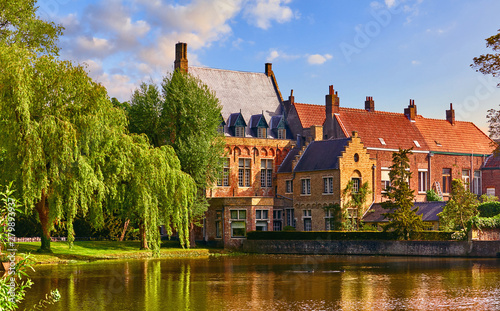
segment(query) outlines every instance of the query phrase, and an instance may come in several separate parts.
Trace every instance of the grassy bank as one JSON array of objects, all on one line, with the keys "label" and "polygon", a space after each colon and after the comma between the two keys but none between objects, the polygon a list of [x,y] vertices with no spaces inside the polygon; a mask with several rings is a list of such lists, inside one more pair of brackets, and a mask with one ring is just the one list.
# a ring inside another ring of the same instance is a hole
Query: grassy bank
[{"label": "grassy bank", "polygon": [[[129,259],[148,258],[153,256],[151,250],[140,250],[140,241],[75,241],[71,250],[66,242],[51,242],[52,254],[40,254],[36,252],[40,246],[40,242],[23,242],[17,243],[18,253],[31,253],[36,264],[53,264],[83,261],[108,260],[117,259]],[[207,257],[211,254],[208,248],[182,249],[179,243],[175,241],[163,241],[160,251],[160,257],[165,258]]]}]

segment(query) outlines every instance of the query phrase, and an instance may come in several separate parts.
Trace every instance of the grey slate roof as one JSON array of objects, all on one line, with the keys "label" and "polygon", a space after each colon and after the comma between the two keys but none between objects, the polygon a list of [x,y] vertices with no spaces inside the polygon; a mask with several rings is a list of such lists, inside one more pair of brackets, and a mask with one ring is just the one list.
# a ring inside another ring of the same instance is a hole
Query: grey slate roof
[{"label": "grey slate roof", "polygon": [[342,153],[349,142],[351,138],[344,138],[342,139],[335,139],[319,141],[314,141],[309,144],[305,150],[295,168],[294,172],[300,172],[321,170],[338,169],[338,158]]},{"label": "grey slate roof", "polygon": [[299,153],[300,149],[301,148],[294,147],[296,148],[291,149],[285,158],[280,166],[277,171],[277,173],[288,173],[292,172],[292,162],[295,158],[295,156]]},{"label": "grey slate roof", "polygon": [[[422,215],[423,221],[439,221],[437,214],[443,211],[443,207],[447,204],[443,201],[434,201],[432,202],[415,202],[413,207],[419,207],[419,210],[417,211],[417,215]],[[383,222],[389,222],[382,214],[389,212],[382,207],[381,203],[374,203],[366,213],[363,219],[364,222],[378,223]]]},{"label": "grey slate roof", "polygon": [[190,74],[197,77],[211,89],[219,100],[222,107],[222,114],[223,118],[226,122],[231,114],[241,111],[246,123],[249,124],[251,116],[263,113],[268,124],[272,116],[278,115],[282,115],[282,109],[278,95],[274,87],[270,77],[263,73],[244,72],[209,68],[190,66],[188,70]]}]

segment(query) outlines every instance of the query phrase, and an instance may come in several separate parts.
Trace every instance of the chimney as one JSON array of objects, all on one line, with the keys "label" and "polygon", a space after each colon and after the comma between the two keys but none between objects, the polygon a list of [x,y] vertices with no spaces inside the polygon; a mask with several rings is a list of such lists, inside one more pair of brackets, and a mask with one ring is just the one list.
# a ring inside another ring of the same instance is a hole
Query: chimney
[{"label": "chimney", "polygon": [[178,69],[182,72],[187,73],[188,71],[187,49],[187,45],[186,43],[178,42],[175,47],[176,49],[175,59],[174,64],[174,70]]},{"label": "chimney", "polygon": [[317,125],[312,125],[310,128],[310,130],[312,141],[318,141],[322,140],[323,136],[323,126]]},{"label": "chimney", "polygon": [[448,110],[446,110],[446,119],[451,125],[455,125],[455,112],[453,108],[452,103],[450,103],[450,109]]},{"label": "chimney", "polygon": [[417,113],[416,108],[416,104],[415,106],[414,100],[410,99],[410,102],[408,108],[405,108],[404,111],[405,116],[411,121],[414,122],[416,118]]},{"label": "chimney", "polygon": [[272,64],[273,63],[265,63],[265,72],[266,76],[270,77],[271,76],[273,75]]},{"label": "chimney", "polygon": [[293,89],[292,89],[289,97],[288,100],[283,101],[283,102],[285,109],[285,116],[288,116],[288,114],[291,108],[294,104],[294,102]]},{"label": "chimney", "polygon": [[375,111],[374,104],[374,102],[373,97],[367,96],[365,102],[365,110],[371,112]]},{"label": "chimney", "polygon": [[326,114],[327,118],[329,117],[333,117],[333,114],[338,114],[339,112],[339,102],[338,93],[334,91],[333,86],[334,85],[330,85],[329,88],[329,94],[325,96],[326,110]]}]

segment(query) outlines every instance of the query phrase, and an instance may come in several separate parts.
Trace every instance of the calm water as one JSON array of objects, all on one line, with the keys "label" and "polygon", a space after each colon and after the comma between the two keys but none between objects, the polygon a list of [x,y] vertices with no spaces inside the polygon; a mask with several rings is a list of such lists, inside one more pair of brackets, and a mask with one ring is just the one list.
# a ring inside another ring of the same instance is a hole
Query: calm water
[{"label": "calm water", "polygon": [[445,259],[389,257],[309,256],[251,256],[174,260],[170,259],[110,262],[49,266],[40,266],[32,276],[36,286],[27,294],[27,305],[32,305],[52,289],[59,288],[63,299],[55,306],[51,306],[48,310],[210,310],[500,310],[500,259]]}]

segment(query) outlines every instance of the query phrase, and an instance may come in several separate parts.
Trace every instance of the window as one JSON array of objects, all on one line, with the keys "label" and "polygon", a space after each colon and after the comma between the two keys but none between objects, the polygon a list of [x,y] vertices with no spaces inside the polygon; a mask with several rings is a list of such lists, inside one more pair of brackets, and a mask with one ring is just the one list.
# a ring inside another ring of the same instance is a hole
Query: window
[{"label": "window", "polygon": [[486,191],[487,196],[494,197],[495,195],[495,188],[487,188]]},{"label": "window", "polygon": [[217,182],[217,186],[225,186],[225,187],[229,186],[229,175],[230,169],[229,158],[225,158],[224,160],[223,158],[223,167],[222,178],[218,178]]},{"label": "window", "polygon": [[386,192],[385,188],[386,189],[391,185],[389,176],[390,170],[386,168],[387,169],[382,168],[381,173],[381,188],[382,192]]},{"label": "window", "polygon": [[451,169],[449,168],[443,168],[442,173],[442,181],[443,183],[442,188],[442,192],[445,193],[450,193],[451,191]]},{"label": "window", "polygon": [[223,214],[222,210],[217,210],[216,213],[215,221],[216,231],[216,238],[222,238],[223,228]]},{"label": "window", "polygon": [[359,155],[360,154],[356,153],[354,155],[354,162],[359,162]]},{"label": "window", "polygon": [[231,219],[231,237],[245,237],[246,235],[246,210],[232,210],[230,211]]},{"label": "window", "polygon": [[462,180],[464,184],[465,187],[468,188],[470,184],[470,171],[468,170],[462,170]]},{"label": "window", "polygon": [[257,128],[257,137],[260,138],[267,138],[267,129],[262,127],[258,127],[260,128]]},{"label": "window", "polygon": [[271,159],[262,159],[261,162],[261,187],[263,188],[267,187],[268,188],[272,187],[272,174],[273,160]]},{"label": "window", "polygon": [[358,210],[355,208],[348,208],[347,211],[348,218],[351,222],[353,224],[357,224],[358,214]]},{"label": "window", "polygon": [[475,171],[474,171],[472,192],[475,194],[480,195],[482,194],[481,186],[482,188],[481,181],[481,171],[477,170]]},{"label": "window", "polygon": [[334,216],[334,212],[332,209],[329,209],[325,210],[325,230],[334,230],[335,228],[334,222],[335,220]]},{"label": "window", "polygon": [[273,231],[281,231],[282,229],[282,219],[283,211],[281,210],[273,210]]},{"label": "window", "polygon": [[353,185],[352,192],[355,193],[359,192],[360,187],[361,183],[361,178],[357,177],[355,177],[351,179],[353,181]]},{"label": "window", "polygon": [[302,186],[302,190],[301,194],[304,195],[310,195],[311,193],[310,183],[310,179],[303,179],[301,180]]},{"label": "window", "polygon": [[323,177],[324,185],[324,194],[333,194],[333,177],[325,177],[324,179]]},{"label": "window", "polygon": [[382,145],[386,145],[386,144],[383,138],[378,138],[380,142]]},{"label": "window", "polygon": [[293,193],[293,181],[291,180],[286,180],[285,183],[286,183],[285,186],[286,186],[285,193]]},{"label": "window", "polygon": [[414,143],[416,147],[420,148],[421,146],[418,141],[414,140]]},{"label": "window", "polygon": [[239,159],[239,173],[238,171],[239,185],[241,187],[250,187],[250,159]]},{"label": "window", "polygon": [[296,227],[294,215],[294,209],[286,209],[286,224],[287,226],[291,226],[295,228]]},{"label": "window", "polygon": [[268,231],[268,210],[256,210],[256,231]]},{"label": "window", "polygon": [[244,137],[245,135],[245,127],[241,126],[235,126],[235,136],[238,137]]},{"label": "window", "polygon": [[286,129],[278,129],[277,132],[278,135],[277,136],[278,139],[286,139]]},{"label": "window", "polygon": [[428,189],[428,172],[423,170],[419,170],[418,173],[418,192],[426,192]]},{"label": "window", "polygon": [[303,210],[303,217],[304,227],[304,231],[312,231],[312,223],[311,214],[311,210]]}]

